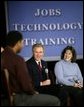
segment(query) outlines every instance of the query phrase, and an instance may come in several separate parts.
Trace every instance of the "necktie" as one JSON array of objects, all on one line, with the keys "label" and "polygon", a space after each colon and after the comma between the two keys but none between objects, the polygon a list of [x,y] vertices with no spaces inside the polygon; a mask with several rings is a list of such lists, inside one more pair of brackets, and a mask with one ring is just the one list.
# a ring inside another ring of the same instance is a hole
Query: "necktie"
[{"label": "necktie", "polygon": [[40,62],[38,62],[38,65],[40,72],[42,69]]}]

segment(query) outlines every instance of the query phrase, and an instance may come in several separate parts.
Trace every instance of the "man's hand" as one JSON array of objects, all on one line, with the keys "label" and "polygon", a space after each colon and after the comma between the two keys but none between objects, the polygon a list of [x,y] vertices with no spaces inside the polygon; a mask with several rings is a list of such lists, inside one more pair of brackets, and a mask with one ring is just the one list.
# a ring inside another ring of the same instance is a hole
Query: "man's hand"
[{"label": "man's hand", "polygon": [[42,82],[40,82],[40,86],[50,85],[51,84],[51,80],[49,79],[46,80]]},{"label": "man's hand", "polygon": [[39,94],[39,92],[35,91],[35,94]]}]

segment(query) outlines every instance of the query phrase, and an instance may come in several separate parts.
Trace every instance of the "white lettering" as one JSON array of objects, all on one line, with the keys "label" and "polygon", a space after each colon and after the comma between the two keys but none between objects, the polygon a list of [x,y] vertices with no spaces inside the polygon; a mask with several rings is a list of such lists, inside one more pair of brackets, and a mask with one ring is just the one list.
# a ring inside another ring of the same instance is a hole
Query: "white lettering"
[{"label": "white lettering", "polygon": [[48,38],[42,39],[41,37],[38,41],[36,38],[29,39],[31,38],[25,38],[24,40],[24,44],[25,46],[30,45],[32,45],[36,43],[42,43],[44,45],[57,45],[70,44],[70,45],[75,43],[75,39],[72,37],[68,38]]},{"label": "white lettering", "polygon": [[44,17],[47,16],[57,16],[61,15],[61,10],[59,9],[36,9],[36,13],[35,11],[34,16],[38,17],[37,16],[39,17],[40,16]]},{"label": "white lettering", "polygon": [[58,23],[54,24],[56,23],[47,24],[49,23],[43,24],[13,24],[13,26],[15,30],[24,31],[30,31],[28,32],[35,31],[46,31],[51,30],[49,31],[63,30],[76,30],[80,29],[78,30],[83,29],[83,23],[79,22],[75,23],[76,22],[72,23],[63,23],[65,24]]}]

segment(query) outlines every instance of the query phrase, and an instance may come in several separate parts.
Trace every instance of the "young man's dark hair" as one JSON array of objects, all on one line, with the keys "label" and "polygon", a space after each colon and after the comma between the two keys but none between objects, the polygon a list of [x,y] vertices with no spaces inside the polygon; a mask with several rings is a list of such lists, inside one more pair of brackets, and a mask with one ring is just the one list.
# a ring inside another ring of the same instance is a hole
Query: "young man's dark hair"
[{"label": "young man's dark hair", "polygon": [[19,41],[23,39],[22,34],[20,32],[16,31],[11,31],[7,34],[6,39],[6,41],[7,45],[12,47]]}]

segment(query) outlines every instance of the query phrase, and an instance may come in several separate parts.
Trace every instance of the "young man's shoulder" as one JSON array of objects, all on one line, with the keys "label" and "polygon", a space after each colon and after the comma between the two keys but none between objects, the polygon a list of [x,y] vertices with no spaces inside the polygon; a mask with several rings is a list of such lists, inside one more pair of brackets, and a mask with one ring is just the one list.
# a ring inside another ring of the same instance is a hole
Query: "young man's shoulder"
[{"label": "young man's shoulder", "polygon": [[25,62],[24,58],[22,56],[18,55],[16,55],[15,58],[19,61],[24,61]]}]

